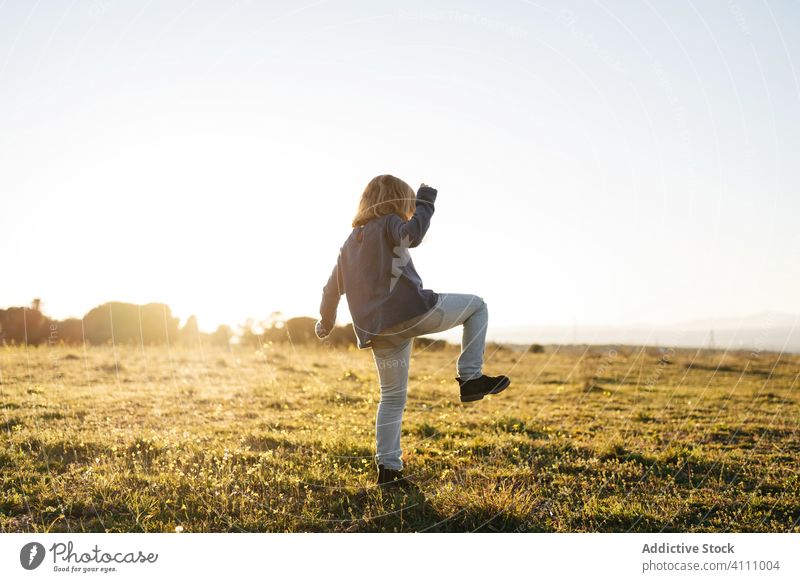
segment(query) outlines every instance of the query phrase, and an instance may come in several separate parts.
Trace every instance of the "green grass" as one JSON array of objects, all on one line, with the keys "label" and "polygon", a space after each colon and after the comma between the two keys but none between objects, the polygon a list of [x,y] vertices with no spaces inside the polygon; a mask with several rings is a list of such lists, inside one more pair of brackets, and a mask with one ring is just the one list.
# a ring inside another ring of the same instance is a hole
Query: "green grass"
[{"label": "green grass", "polygon": [[800,531],[800,449],[797,356],[678,352],[666,358],[634,348],[552,351],[540,355],[489,349],[487,371],[512,376],[512,386],[500,396],[467,405],[459,403],[454,374],[455,348],[413,354],[409,397],[403,429],[404,461],[420,490],[406,495],[374,488],[374,420],[379,394],[370,352],[272,345],[262,349],[161,347],[48,348],[0,347],[0,529],[7,532],[166,531],[404,531]]}]

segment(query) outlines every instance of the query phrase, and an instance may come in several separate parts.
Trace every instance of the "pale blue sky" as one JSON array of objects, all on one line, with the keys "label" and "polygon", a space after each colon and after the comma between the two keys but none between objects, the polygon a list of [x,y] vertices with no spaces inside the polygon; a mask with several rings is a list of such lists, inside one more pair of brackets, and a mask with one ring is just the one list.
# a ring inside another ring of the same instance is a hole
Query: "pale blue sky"
[{"label": "pale blue sky", "polygon": [[440,189],[429,238],[412,255],[426,286],[439,291],[474,292],[487,298],[495,325],[658,322],[743,315],[769,310],[797,312],[800,288],[800,2],[313,2],[97,2],[6,2],[0,5],[0,210],[4,245],[0,306],[23,304],[40,295],[50,315],[75,316],[106,300],[168,302],[182,318],[196,312],[203,328],[267,316],[273,310],[312,315],[364,185],[376,174],[393,173],[416,187],[423,181]]}]

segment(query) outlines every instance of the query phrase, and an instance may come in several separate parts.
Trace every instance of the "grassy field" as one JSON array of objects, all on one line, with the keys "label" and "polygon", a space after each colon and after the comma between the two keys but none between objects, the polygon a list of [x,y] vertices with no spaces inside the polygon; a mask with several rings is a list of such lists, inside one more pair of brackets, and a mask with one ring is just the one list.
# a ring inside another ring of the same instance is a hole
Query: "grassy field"
[{"label": "grassy field", "polygon": [[643,350],[638,348],[549,349],[541,354],[491,348],[486,372],[511,375],[513,385],[501,395],[468,405],[459,403],[453,368],[458,349],[414,350],[403,436],[405,464],[420,490],[406,494],[374,488],[374,421],[379,392],[371,352],[271,344],[260,349],[237,346],[230,349],[173,347],[33,348],[0,346],[0,529],[5,532],[162,531],[735,531],[800,531],[799,357],[773,354]]}]

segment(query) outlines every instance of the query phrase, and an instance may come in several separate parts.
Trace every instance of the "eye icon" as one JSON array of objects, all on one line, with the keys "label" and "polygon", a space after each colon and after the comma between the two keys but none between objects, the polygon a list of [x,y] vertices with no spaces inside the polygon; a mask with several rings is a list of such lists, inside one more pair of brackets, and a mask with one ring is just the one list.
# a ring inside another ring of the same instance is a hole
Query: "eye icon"
[{"label": "eye icon", "polygon": [[38,567],[43,562],[45,555],[45,549],[43,545],[37,542],[30,542],[23,546],[20,552],[20,562],[23,568],[27,570],[32,570]]}]

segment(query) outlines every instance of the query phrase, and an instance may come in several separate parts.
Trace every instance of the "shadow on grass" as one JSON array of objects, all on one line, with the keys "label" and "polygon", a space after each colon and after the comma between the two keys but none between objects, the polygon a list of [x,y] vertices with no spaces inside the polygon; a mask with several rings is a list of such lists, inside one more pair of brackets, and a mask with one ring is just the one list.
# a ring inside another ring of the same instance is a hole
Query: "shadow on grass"
[{"label": "shadow on grass", "polygon": [[329,489],[323,500],[323,513],[328,517],[305,517],[303,531],[348,532],[411,532],[422,531],[431,525],[445,520],[429,501],[424,491],[416,483],[404,488],[395,486],[386,488],[371,484],[363,489]]}]

